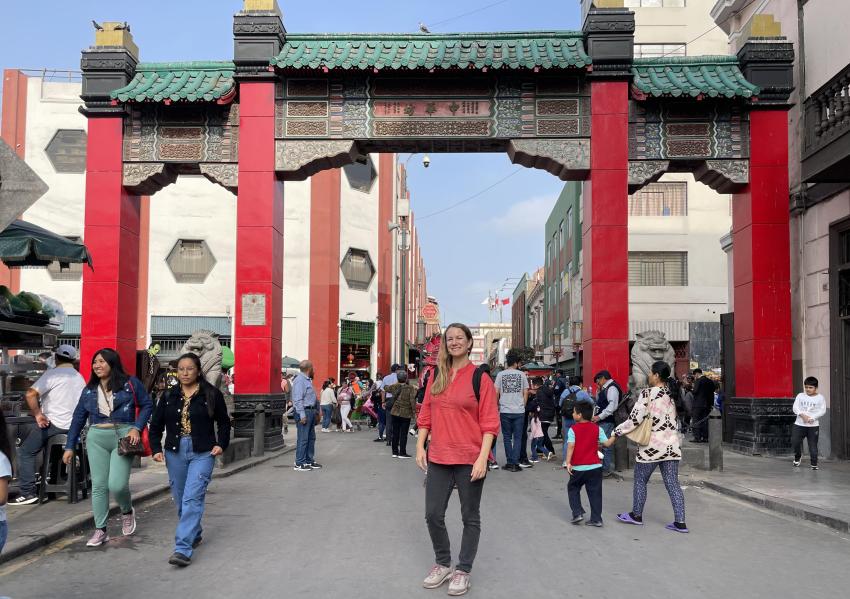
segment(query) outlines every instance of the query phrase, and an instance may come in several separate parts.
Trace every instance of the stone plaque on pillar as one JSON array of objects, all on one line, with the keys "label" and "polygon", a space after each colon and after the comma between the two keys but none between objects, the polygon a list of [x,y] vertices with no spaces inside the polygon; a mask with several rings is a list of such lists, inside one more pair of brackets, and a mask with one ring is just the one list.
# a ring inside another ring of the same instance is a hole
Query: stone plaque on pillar
[{"label": "stone plaque on pillar", "polygon": [[242,313],[241,322],[242,326],[266,326],[266,294],[244,294],[241,296],[242,308]]}]

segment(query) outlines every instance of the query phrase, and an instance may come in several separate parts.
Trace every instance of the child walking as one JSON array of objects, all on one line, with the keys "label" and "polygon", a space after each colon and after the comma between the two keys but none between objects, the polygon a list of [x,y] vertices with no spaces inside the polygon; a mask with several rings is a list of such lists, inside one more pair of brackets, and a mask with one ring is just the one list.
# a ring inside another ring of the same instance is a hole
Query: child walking
[{"label": "child walking", "polygon": [[531,445],[531,449],[529,457],[529,461],[533,463],[539,462],[539,452],[542,452],[544,448],[544,436],[541,422],[537,411],[530,413]]},{"label": "child walking", "polygon": [[792,445],[794,452],[794,466],[798,467],[801,462],[803,437],[807,439],[810,457],[811,469],[818,470],[818,454],[819,418],[826,414],[826,402],[824,396],[818,393],[818,380],[814,377],[807,377],[804,381],[804,393],[798,394],[793,405],[793,411],[797,418],[792,430]]},{"label": "child walking", "polygon": [[599,444],[606,441],[607,437],[601,427],[592,422],[594,407],[592,403],[582,401],[576,403],[572,415],[575,422],[569,429],[567,436],[567,454],[566,463],[570,477],[567,488],[569,502],[572,513],[571,523],[577,525],[584,519],[585,513],[581,502],[580,491],[584,486],[590,504],[591,516],[585,525],[599,527],[603,526],[602,515],[602,463],[599,454]]}]

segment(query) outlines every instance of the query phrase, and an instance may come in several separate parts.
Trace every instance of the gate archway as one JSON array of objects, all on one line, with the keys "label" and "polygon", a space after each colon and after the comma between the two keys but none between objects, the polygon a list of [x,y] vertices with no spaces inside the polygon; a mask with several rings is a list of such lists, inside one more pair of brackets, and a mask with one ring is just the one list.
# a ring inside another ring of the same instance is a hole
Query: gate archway
[{"label": "gate archway", "polygon": [[[84,279],[82,330],[84,362],[98,346],[112,345],[125,355],[135,350],[136,305],[132,295],[138,281],[138,194],[152,194],[183,172],[201,174],[237,194],[237,260],[234,347],[241,367],[236,385],[237,405],[246,410],[259,401],[277,408],[282,310],[283,181],[303,179],[327,169],[343,166],[371,152],[506,152],[514,163],[547,171],[564,180],[584,180],[583,352],[588,372],[608,369],[622,382],[628,378],[627,194],[671,171],[688,171],[717,190],[735,193],[733,223],[735,244],[736,380],[743,417],[755,443],[760,435],[758,417],[768,397],[780,403],[791,396],[791,341],[787,190],[787,107],[793,51],[783,38],[751,40],[737,56],[633,59],[634,14],[624,9],[591,9],[581,31],[457,34],[324,35],[287,33],[275,0],[245,0],[244,9],[235,15],[233,61],[140,64],[128,30],[106,23],[94,46],[82,52],[83,97],[89,122],[85,240],[101,266]],[[379,287],[379,311],[389,312],[390,288]],[[378,332],[379,349],[389,345],[389,319]]]}]

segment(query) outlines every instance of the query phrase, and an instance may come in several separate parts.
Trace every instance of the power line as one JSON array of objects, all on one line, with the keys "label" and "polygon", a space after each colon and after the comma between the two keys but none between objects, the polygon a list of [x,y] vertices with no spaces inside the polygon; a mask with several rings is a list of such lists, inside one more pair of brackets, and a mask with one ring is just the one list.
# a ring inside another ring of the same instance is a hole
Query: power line
[{"label": "power line", "polygon": [[738,15],[747,8],[754,3],[763,0],[750,0],[750,1],[725,19],[717,23],[712,27],[691,40],[677,46],[671,51],[660,56],[665,57],[677,51],[679,48],[686,47],[696,41],[713,31],[729,20]]},{"label": "power line", "polygon": [[420,222],[431,217],[444,213],[457,207],[482,195],[523,170],[525,169],[521,167],[516,169],[504,177],[498,180],[492,184],[476,193],[447,207],[426,215],[417,217],[417,222]]},{"label": "power line", "polygon": [[431,27],[436,27],[455,20],[478,13],[493,7],[506,3],[511,0],[500,0],[487,5],[447,19],[430,24]]}]

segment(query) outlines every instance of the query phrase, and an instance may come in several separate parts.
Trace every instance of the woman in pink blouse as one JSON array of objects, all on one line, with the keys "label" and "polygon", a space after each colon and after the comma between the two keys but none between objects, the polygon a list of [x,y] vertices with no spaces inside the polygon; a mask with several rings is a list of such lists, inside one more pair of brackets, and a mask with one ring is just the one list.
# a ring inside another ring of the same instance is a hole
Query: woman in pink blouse
[{"label": "woman in pink blouse", "polygon": [[[469,359],[473,341],[469,328],[456,322],[448,326],[442,340],[435,375],[427,388],[418,418],[417,465],[426,472],[426,520],[435,554],[435,564],[422,584],[426,588],[437,588],[450,579],[448,594],[454,596],[466,593],[469,587],[469,575],[477,550],[481,530],[480,503],[490,447],[499,430],[499,417],[494,385],[488,375],[481,372],[478,398],[473,385],[476,369]],[[445,512],[454,486],[458,489],[463,525],[463,533],[457,565],[452,570],[450,543],[445,524]],[[430,443],[426,454],[426,439]]]}]

